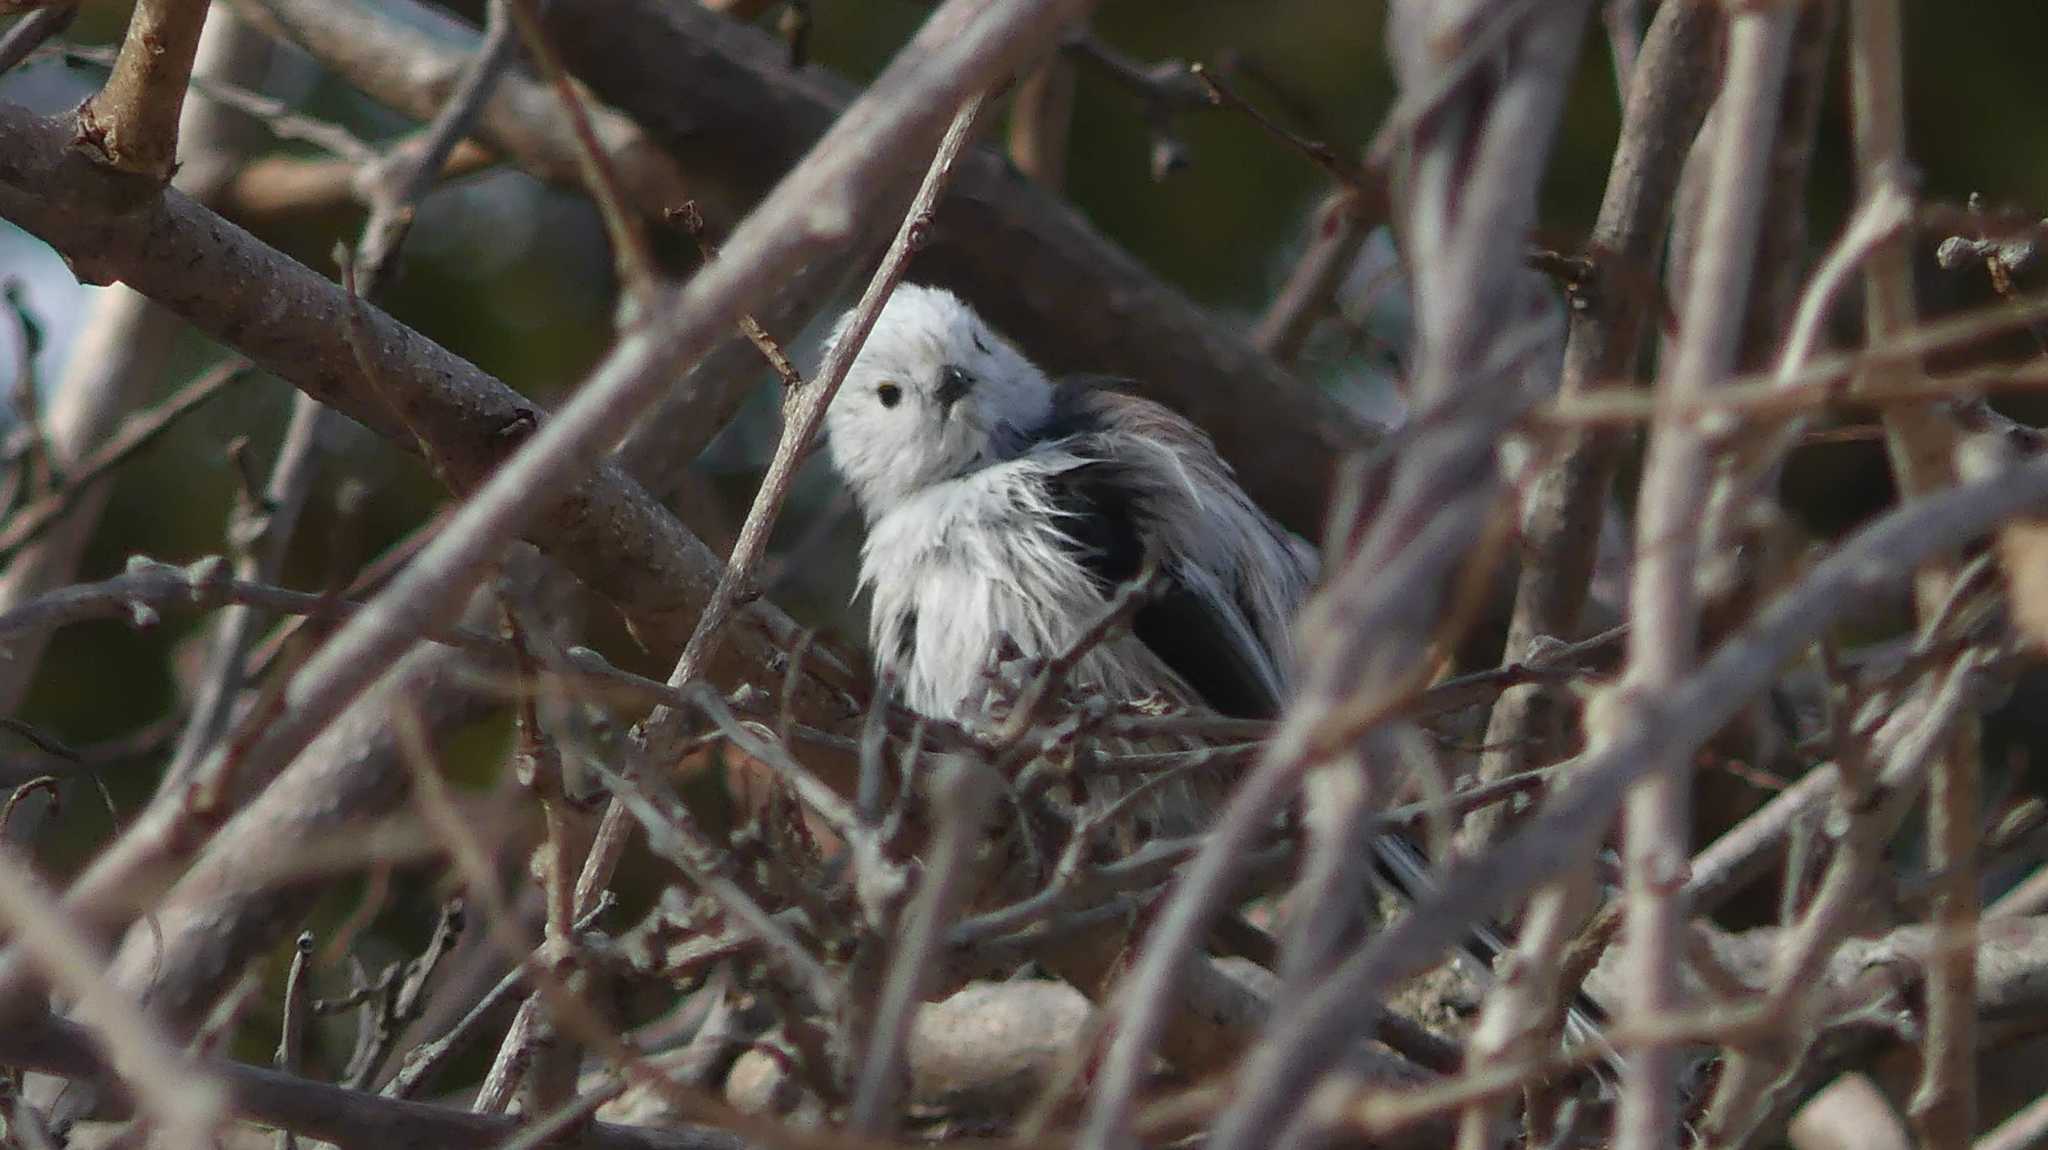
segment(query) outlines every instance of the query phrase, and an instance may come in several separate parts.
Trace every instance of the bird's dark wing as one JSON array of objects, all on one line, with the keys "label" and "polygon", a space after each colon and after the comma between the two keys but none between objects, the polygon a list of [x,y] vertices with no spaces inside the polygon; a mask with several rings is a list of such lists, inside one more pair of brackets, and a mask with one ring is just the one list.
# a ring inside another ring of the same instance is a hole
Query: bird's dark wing
[{"label": "bird's dark wing", "polygon": [[[1230,717],[1271,718],[1281,707],[1251,629],[1243,618],[1232,618],[1229,593],[1203,586],[1203,574],[1178,565],[1170,555],[1161,557],[1160,581],[1153,597],[1138,611],[1132,622],[1132,632],[1212,709]],[[1063,515],[1060,526],[1105,598],[1120,584],[1137,576],[1144,564],[1148,543],[1144,489],[1132,467],[1112,458],[1095,458],[1047,478],[1047,494]],[[1076,454],[1088,458],[1088,437],[1093,431],[1086,403],[1058,403],[1044,439],[1072,440]]]}]

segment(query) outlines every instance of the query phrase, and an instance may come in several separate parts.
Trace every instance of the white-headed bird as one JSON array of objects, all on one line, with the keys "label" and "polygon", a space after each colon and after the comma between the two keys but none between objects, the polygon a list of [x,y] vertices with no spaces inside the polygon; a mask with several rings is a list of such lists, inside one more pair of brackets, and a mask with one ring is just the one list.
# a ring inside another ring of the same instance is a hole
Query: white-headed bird
[{"label": "white-headed bird", "polygon": [[922,714],[970,723],[979,679],[1006,636],[1028,660],[1064,652],[1151,556],[1159,568],[1154,590],[1132,618],[1129,633],[1094,648],[1075,668],[1071,685],[1125,699],[1158,696],[1236,717],[1271,718],[1286,696],[1292,653],[1289,625],[1310,584],[1314,552],[1254,505],[1199,428],[1155,402],[1082,382],[1054,383],[960,299],[940,289],[904,284],[889,299],[827,414],[829,454],[867,519],[860,583],[872,596],[870,638],[878,669],[894,677],[906,706]]}]

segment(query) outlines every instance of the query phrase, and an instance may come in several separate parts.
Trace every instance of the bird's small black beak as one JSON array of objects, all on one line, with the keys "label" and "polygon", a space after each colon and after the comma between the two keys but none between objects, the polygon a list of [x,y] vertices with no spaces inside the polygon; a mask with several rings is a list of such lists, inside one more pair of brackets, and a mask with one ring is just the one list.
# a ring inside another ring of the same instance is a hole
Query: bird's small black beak
[{"label": "bird's small black beak", "polygon": [[974,377],[958,366],[947,366],[941,371],[936,397],[942,410],[948,410],[972,389],[974,382]]}]

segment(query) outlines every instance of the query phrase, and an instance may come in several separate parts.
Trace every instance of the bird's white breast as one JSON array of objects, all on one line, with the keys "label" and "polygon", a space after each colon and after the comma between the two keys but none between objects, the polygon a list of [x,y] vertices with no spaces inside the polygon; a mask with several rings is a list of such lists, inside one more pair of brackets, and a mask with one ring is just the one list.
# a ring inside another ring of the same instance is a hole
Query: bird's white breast
[{"label": "bird's white breast", "polygon": [[[1059,525],[1061,512],[1048,500],[1044,479],[1083,462],[1060,450],[1039,452],[928,487],[886,513],[872,525],[864,548],[861,582],[873,594],[869,638],[879,666],[895,676],[906,705],[921,713],[965,722],[978,718],[966,711],[980,695],[979,679],[1005,634],[1026,657],[1049,657],[1067,648],[1106,601],[1065,540]],[[1162,688],[1155,659],[1131,657],[1127,640],[1096,651],[1075,670],[1076,683],[1100,685],[1128,698]]]}]

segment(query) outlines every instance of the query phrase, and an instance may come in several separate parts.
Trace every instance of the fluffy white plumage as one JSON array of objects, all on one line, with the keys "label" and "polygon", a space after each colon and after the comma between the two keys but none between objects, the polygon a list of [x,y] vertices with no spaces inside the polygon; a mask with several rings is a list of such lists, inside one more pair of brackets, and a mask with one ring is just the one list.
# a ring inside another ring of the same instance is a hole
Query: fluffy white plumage
[{"label": "fluffy white plumage", "polygon": [[1237,715],[1269,715],[1285,696],[1292,655],[1289,624],[1309,586],[1314,553],[1251,503],[1203,433],[1173,412],[1148,400],[1076,383],[1055,384],[957,297],[938,289],[904,284],[889,300],[827,415],[828,448],[868,521],[860,585],[872,594],[870,637],[878,667],[894,675],[907,705],[921,713],[971,723],[981,674],[1006,635],[1026,657],[1048,657],[1066,649],[1150,553],[1160,563],[1162,590],[1136,617],[1130,634],[1094,649],[1075,670],[1075,683],[1127,699],[1156,694]]}]

